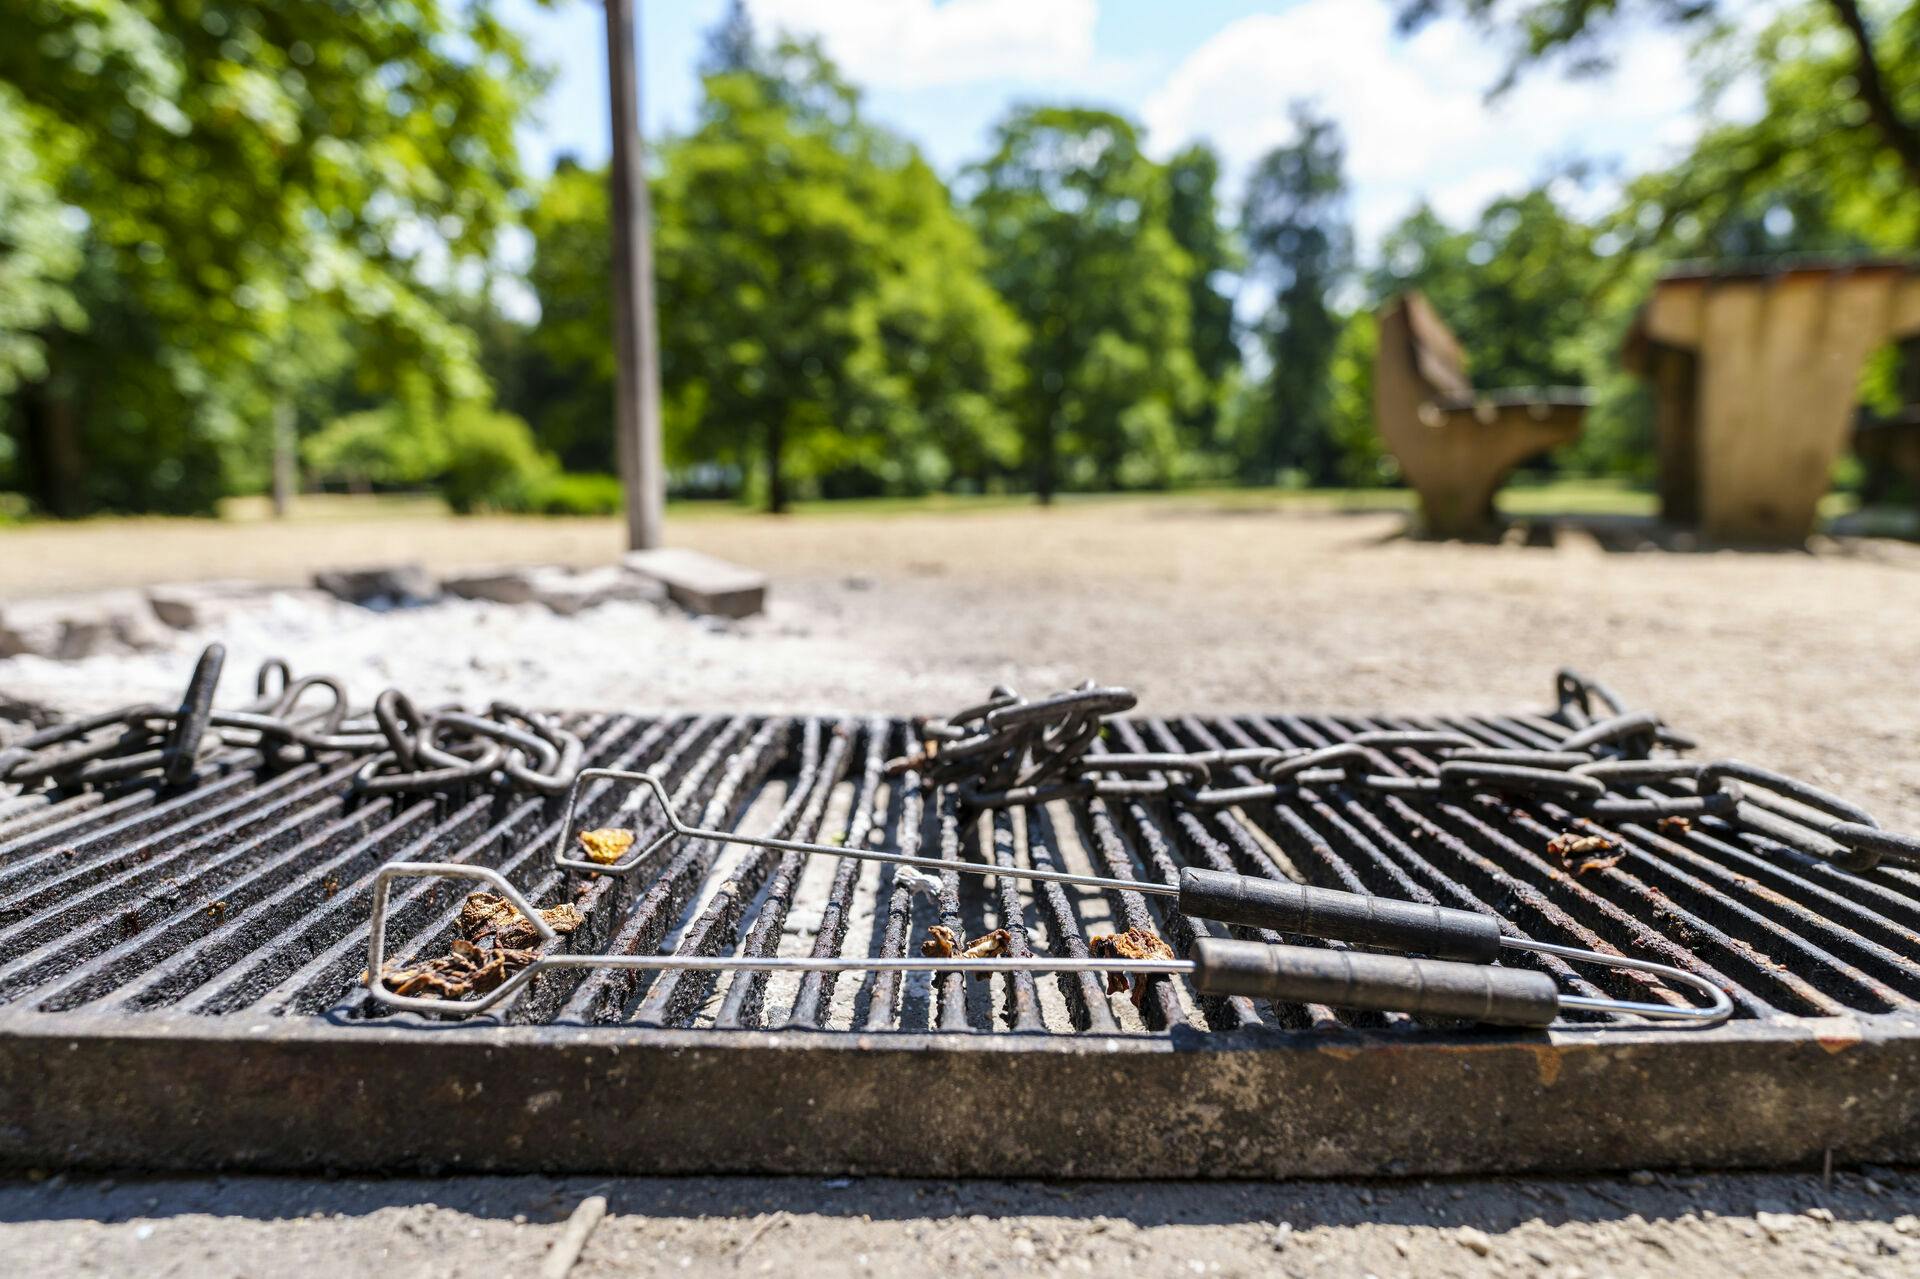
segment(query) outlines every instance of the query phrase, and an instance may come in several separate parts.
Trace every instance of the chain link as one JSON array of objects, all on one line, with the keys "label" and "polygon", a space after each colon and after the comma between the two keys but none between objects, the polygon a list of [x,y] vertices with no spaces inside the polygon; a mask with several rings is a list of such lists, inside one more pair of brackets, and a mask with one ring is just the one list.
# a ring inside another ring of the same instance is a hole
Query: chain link
[{"label": "chain link", "polygon": [[[1649,711],[1628,711],[1611,688],[1569,669],[1556,676],[1556,718],[1568,727],[1562,739],[1545,749],[1503,749],[1453,731],[1370,730],[1329,746],[1297,749],[1254,747],[1180,753],[1108,753],[1096,750],[1107,717],[1132,709],[1137,700],[1129,690],[1092,684],[1029,703],[1008,687],[996,687],[987,701],[946,718],[923,721],[921,749],[889,763],[891,773],[917,772],[927,786],[954,784],[965,802],[984,810],[1070,799],[1153,799],[1208,810],[1286,799],[1305,788],[1339,786],[1412,798],[1443,799],[1483,794],[1544,797],[1594,818],[1625,822],[1712,816],[1742,825],[1776,841],[1855,871],[1869,870],[1885,856],[1920,863],[1920,839],[1885,831],[1866,811],[1795,778],[1732,761],[1705,763],[1674,757],[1696,744]],[[1386,751],[1417,749],[1438,755],[1438,767],[1430,776],[1401,776]],[[1691,785],[1691,793],[1633,797],[1615,786]],[[1235,769],[1252,769],[1260,782],[1232,784]]]},{"label": "chain link", "polygon": [[211,703],[226,659],[223,645],[211,644],[202,653],[177,708],[139,703],[39,730],[0,750],[0,785],[67,790],[104,786],[152,774],[171,785],[186,785],[209,756],[222,749],[257,751],[272,768],[284,768],[326,757],[364,757],[354,776],[355,789],[371,795],[455,790],[481,784],[552,794],[565,792],[582,763],[581,739],[547,717],[496,700],[483,717],[448,706],[422,712],[401,690],[386,689],[376,700],[371,717],[348,718],[348,697],[341,681],[325,674],[294,678],[286,661],[269,658],[256,673],[254,701],[242,709],[216,710]]}]

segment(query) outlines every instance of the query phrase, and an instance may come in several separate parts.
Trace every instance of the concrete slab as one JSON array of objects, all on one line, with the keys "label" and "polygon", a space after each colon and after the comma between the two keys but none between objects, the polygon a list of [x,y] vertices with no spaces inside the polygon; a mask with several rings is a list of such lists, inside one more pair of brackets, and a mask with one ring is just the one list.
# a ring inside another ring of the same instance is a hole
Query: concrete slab
[{"label": "concrete slab", "polygon": [[666,548],[628,553],[623,559],[624,568],[663,584],[670,599],[693,612],[731,618],[743,618],[763,610],[768,581],[762,573],[686,548]]}]

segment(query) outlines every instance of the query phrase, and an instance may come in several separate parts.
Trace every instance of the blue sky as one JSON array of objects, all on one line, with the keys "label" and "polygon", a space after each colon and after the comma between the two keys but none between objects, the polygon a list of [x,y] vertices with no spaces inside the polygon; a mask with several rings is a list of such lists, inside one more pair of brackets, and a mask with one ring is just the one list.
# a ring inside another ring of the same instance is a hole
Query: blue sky
[{"label": "blue sky", "polygon": [[[1388,0],[1304,0],[1275,4],[1210,0],[749,0],[762,33],[778,28],[818,36],[852,80],[866,88],[869,115],[912,138],[948,175],[984,150],[990,125],[1014,102],[1043,99],[1115,106],[1146,123],[1149,150],[1164,156],[1195,137],[1209,140],[1224,154],[1230,187],[1265,149],[1289,139],[1288,107],[1303,97],[1340,123],[1346,135],[1355,220],[1365,246],[1424,198],[1454,221],[1465,221],[1494,196],[1524,187],[1575,158],[1597,161],[1602,176],[1582,193],[1563,187],[1569,198],[1603,202],[1616,175],[1674,159],[1700,128],[1700,108],[1681,39],[1652,29],[1630,29],[1616,42],[1618,69],[1599,80],[1568,81],[1550,71],[1536,72],[1495,104],[1483,97],[1504,66],[1504,51],[1463,22],[1442,20],[1409,39],[1394,34]],[[534,123],[522,132],[523,153],[538,173],[564,152],[598,163],[607,151],[602,9],[592,0],[559,0],[553,8],[509,0],[504,11],[558,76]],[[688,123],[700,90],[695,70],[705,32],[723,14],[724,0],[641,0],[643,103],[647,127],[655,133]],[[1741,114],[1751,94],[1736,92],[1718,106],[1721,113]]]}]

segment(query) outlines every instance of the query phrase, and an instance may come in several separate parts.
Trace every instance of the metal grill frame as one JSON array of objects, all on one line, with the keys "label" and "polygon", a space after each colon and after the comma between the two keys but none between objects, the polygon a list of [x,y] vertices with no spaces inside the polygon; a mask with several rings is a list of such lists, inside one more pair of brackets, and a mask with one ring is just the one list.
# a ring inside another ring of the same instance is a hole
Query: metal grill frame
[{"label": "metal grill frame", "polygon": [[[554,1024],[512,1025],[510,1015],[456,1023],[401,1015],[370,1023],[344,1014],[38,1011],[22,1000],[0,1008],[0,1166],[250,1170],[728,1172],[955,1176],[1268,1177],[1805,1165],[1823,1159],[1899,1162],[1920,1159],[1920,1012],[1748,1017],[1707,1032],[1595,1025],[1531,1032],[1421,1030],[1417,1035],[1249,1024],[1204,1032],[1178,1023],[1156,1035],[1109,1033],[1096,1000],[1088,1028],[1073,1036],[1040,1030],[1016,991],[1007,1027],[988,1033],[788,1029],[709,1030],[583,1024],[571,1001]],[[1175,728],[1200,741],[1234,721],[1138,720],[1115,729],[1120,746],[1171,744]],[[1107,832],[1125,826],[1149,865],[1167,856],[1117,804],[1089,815],[1088,855],[1099,859]],[[1217,840],[1217,816],[1176,813],[1159,836]],[[810,768],[858,783],[845,747],[816,741]],[[778,721],[716,718],[711,754]],[[690,888],[655,880],[665,918],[685,912]],[[782,821],[819,820],[807,787],[795,786]],[[1010,857],[1012,838],[995,815],[979,855]],[[659,1010],[692,996],[674,983],[654,983],[646,1002]],[[941,797],[928,797],[930,827],[954,839]],[[815,1014],[827,994],[814,985],[799,997]],[[1044,915],[1058,905],[1036,891],[1030,908]],[[601,999],[622,993],[616,977],[596,988]],[[751,785],[751,762],[730,783]]]}]

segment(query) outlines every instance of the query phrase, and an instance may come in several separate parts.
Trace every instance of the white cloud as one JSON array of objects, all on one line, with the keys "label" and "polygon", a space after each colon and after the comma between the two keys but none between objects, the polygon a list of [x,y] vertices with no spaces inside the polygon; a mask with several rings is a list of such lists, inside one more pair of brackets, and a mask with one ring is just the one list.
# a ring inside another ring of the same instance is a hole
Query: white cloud
[{"label": "white cloud", "polygon": [[1243,173],[1265,150],[1291,139],[1290,108],[1303,98],[1338,122],[1344,134],[1357,230],[1368,244],[1423,197],[1455,221],[1472,215],[1492,197],[1523,188],[1557,159],[1578,156],[1612,159],[1634,167],[1655,163],[1695,136],[1695,91],[1682,36],[1650,29],[1629,29],[1616,37],[1617,68],[1599,79],[1567,79],[1556,66],[1539,67],[1496,102],[1485,98],[1505,66],[1506,50],[1465,22],[1443,18],[1408,39],[1395,35],[1390,7],[1381,0],[1307,0],[1281,12],[1247,17],[1228,24],[1186,58],[1144,104],[1150,148],[1164,156],[1195,137],[1207,137],[1222,153],[1229,173]]},{"label": "white cloud", "polygon": [[821,0],[751,0],[752,18],[768,27],[819,37],[827,51],[855,83],[880,88],[912,89],[1004,78],[1048,78],[1079,75],[1093,66],[1097,0]]}]

